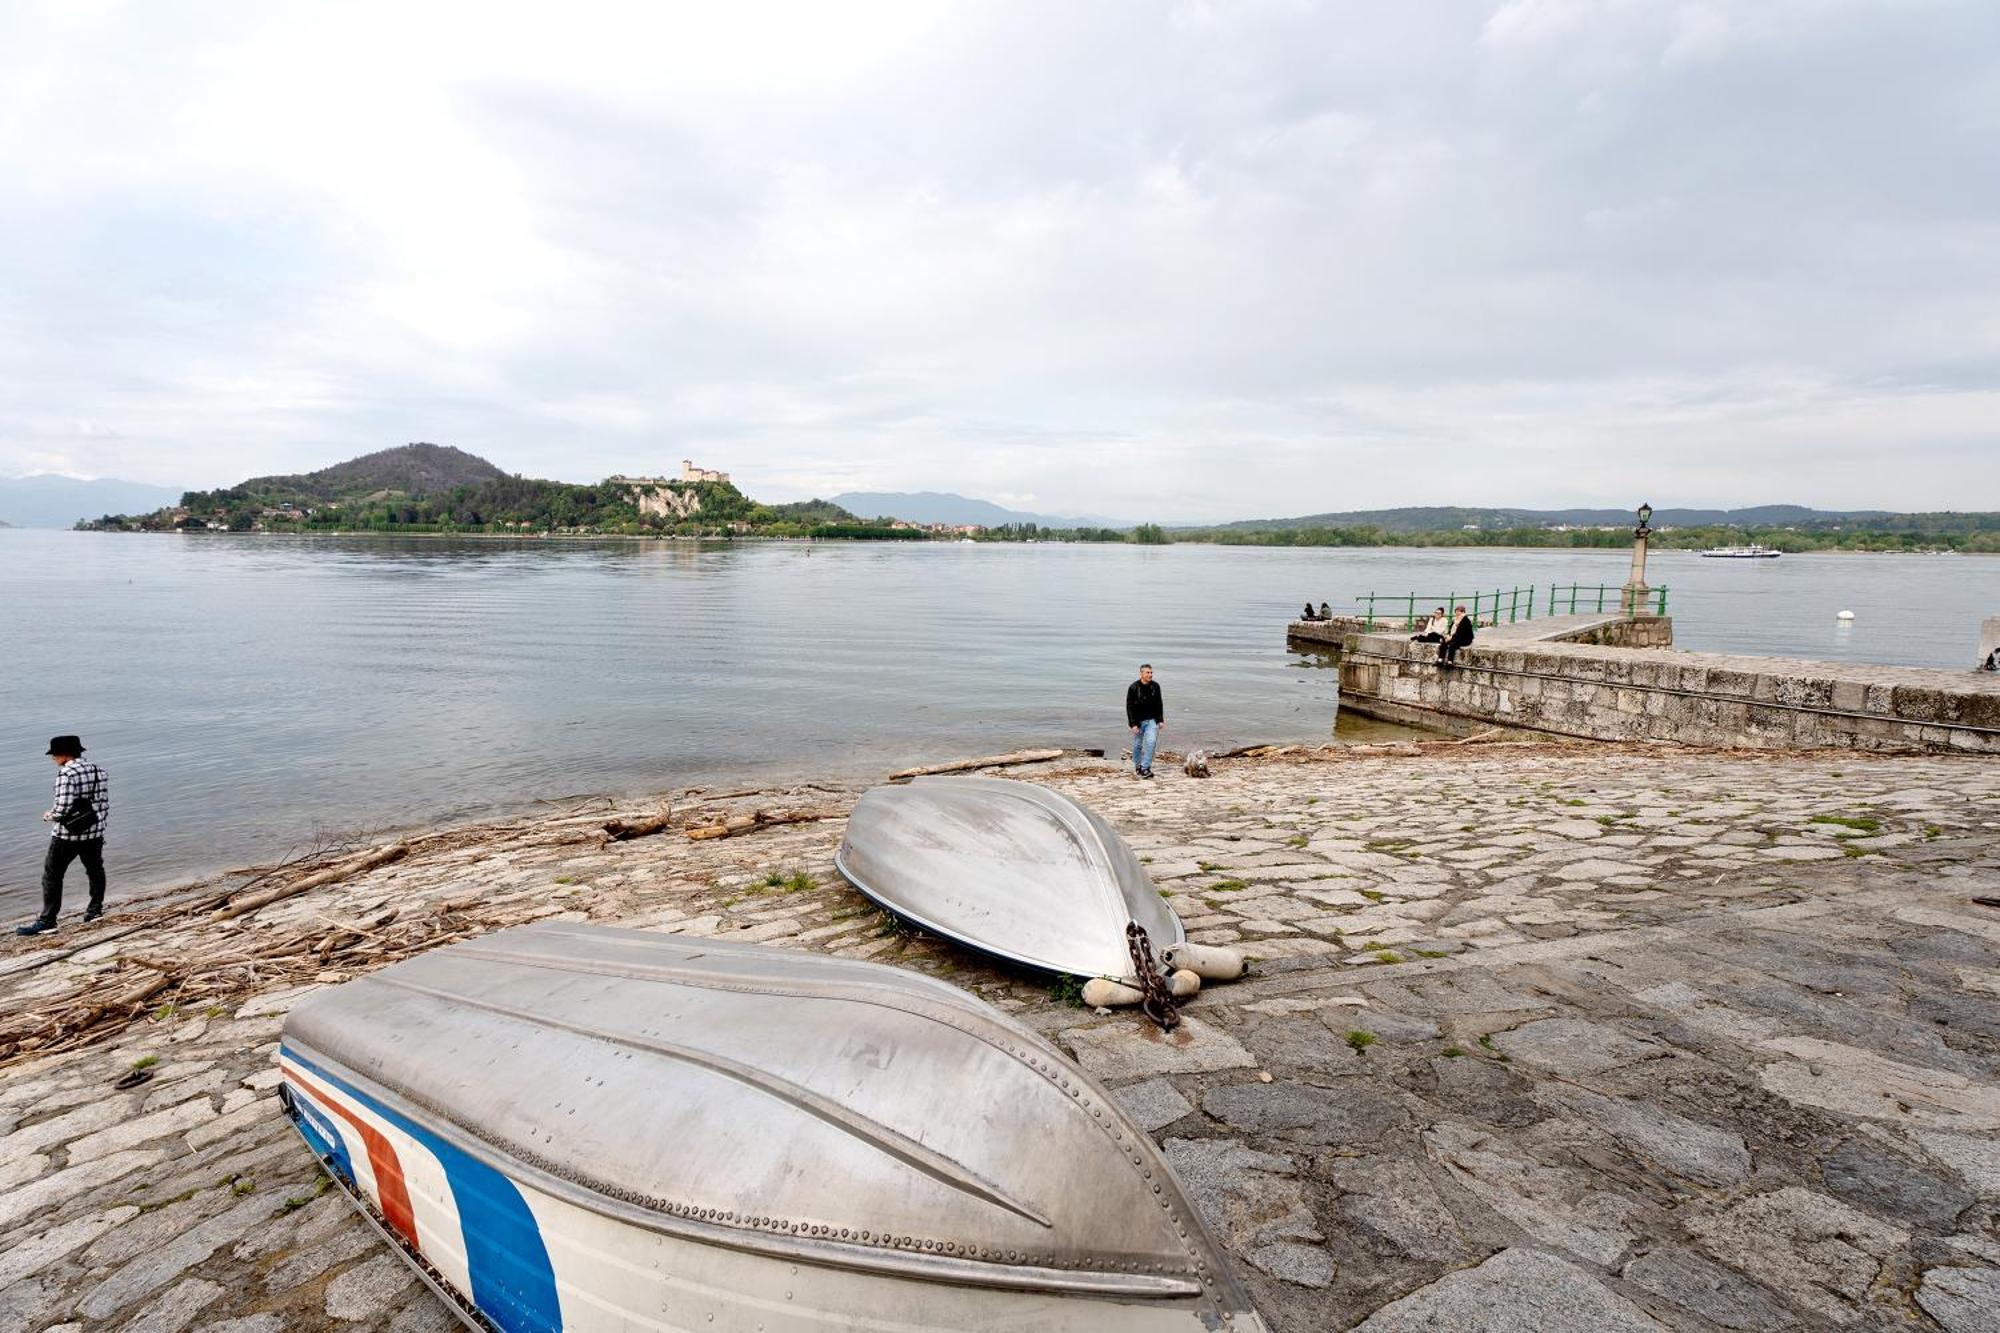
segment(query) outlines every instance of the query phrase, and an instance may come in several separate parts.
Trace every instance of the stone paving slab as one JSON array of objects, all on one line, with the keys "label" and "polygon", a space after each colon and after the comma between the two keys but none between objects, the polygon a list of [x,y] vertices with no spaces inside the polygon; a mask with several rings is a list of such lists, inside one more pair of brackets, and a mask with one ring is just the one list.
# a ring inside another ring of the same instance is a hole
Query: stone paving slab
[{"label": "stone paving slab", "polygon": [[[1044,984],[899,930],[830,872],[838,821],[699,845],[665,837],[606,848],[463,849],[382,869],[283,911],[361,914],[474,892],[540,896],[552,914],[774,943],[907,966],[963,985],[1060,1041],[1155,1135],[1277,1330],[1535,1330],[1540,1333],[1846,1329],[1968,1333],[2000,1327],[2000,918],[1970,898],[2000,892],[2000,766],[1980,759],[1811,757],[1477,746],[1399,756],[1219,764],[1215,778],[1138,783],[1107,765],[1032,773],[1087,800],[1131,839],[1181,913],[1262,959],[1252,977],[1196,996],[1181,1035],[1165,1040],[1133,1016],[1069,1008]],[[200,1333],[447,1329],[450,1317],[334,1193],[274,1109],[270,1060],[294,988],[213,1012],[166,1012],[99,1046],[10,1068],[0,1090],[0,1329],[185,1329]],[[32,1004],[34,972],[0,978],[0,1004]],[[113,950],[88,950],[53,967],[103,967]],[[146,1061],[152,1080],[127,1093],[110,1084]]]}]

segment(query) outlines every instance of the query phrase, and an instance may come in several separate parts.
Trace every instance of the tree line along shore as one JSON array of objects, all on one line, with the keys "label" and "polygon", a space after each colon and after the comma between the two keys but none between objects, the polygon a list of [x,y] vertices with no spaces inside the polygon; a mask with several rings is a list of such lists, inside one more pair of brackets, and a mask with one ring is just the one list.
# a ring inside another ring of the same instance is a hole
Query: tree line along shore
[{"label": "tree line along shore", "polygon": [[[142,515],[111,514],[76,524],[84,530],[326,534],[676,537],[707,538],[753,537],[922,541],[1056,541],[1161,545],[1173,543],[1308,547],[1449,547],[1620,548],[1630,543],[1630,523],[1604,521],[1605,511],[1535,511],[1422,508],[1210,525],[1052,526],[1024,520],[993,525],[913,521],[894,515],[862,516],[824,498],[774,504],[752,500],[722,474],[684,464],[683,478],[613,478],[586,484],[521,477],[457,448],[419,442],[358,457],[312,473],[253,478],[224,489],[184,492],[180,502]],[[1741,513],[1774,521],[1663,522],[1654,532],[1655,548],[1694,549],[1753,542],[1787,553],[1819,550],[2000,553],[2000,513],[1837,514],[1779,506]],[[1683,511],[1689,516],[1711,516],[1719,511]]]}]

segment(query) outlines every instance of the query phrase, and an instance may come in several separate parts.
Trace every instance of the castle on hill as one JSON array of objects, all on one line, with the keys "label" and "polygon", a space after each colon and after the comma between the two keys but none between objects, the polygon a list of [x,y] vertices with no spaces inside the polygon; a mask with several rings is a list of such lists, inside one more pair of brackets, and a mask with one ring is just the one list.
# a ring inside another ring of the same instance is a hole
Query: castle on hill
[{"label": "castle on hill", "polygon": [[690,518],[700,512],[701,504],[698,493],[674,490],[674,486],[701,482],[729,484],[730,478],[727,472],[695,466],[691,459],[684,459],[679,478],[615,476],[607,479],[609,484],[632,487],[634,499],[641,513],[679,519]]}]

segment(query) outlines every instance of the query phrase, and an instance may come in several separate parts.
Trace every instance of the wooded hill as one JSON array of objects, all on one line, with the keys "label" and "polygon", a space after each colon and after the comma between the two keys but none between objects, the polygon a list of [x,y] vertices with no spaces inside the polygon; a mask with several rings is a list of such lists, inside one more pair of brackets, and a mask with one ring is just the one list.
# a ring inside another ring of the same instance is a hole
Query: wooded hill
[{"label": "wooded hill", "polygon": [[770,535],[885,536],[835,504],[820,500],[774,505],[756,503],[727,482],[664,483],[667,489],[697,497],[699,510],[685,518],[641,512],[632,485],[611,483],[577,484],[512,476],[489,461],[453,447],[415,443],[363,456],[308,474],[257,477],[222,490],[187,492],[179,504],[144,515],[112,515],[78,526],[109,531],[196,529],[247,531],[436,533],[459,532],[548,532],[647,535],[719,535],[750,530]]}]

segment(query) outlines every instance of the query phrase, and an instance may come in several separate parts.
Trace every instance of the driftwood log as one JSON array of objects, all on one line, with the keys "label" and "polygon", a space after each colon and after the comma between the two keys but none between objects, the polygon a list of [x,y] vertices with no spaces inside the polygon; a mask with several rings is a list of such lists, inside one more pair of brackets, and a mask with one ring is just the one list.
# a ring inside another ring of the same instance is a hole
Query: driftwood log
[{"label": "driftwood log", "polygon": [[1013,766],[1051,761],[1065,757],[1065,751],[1057,748],[1027,750],[907,769],[890,774],[888,781],[900,781],[916,777],[972,771],[977,769]]},{"label": "driftwood log", "polygon": [[657,814],[631,820],[615,818],[607,820],[601,825],[608,841],[625,841],[657,834],[667,828],[671,821],[671,812],[663,810]]},{"label": "driftwood log", "polygon": [[410,848],[408,842],[396,842],[347,859],[295,881],[233,898],[214,913],[216,920],[228,920],[256,911],[268,905],[397,861],[408,855]]},{"label": "driftwood log", "polygon": [[689,840],[706,840],[730,837],[764,828],[812,822],[842,817],[839,810],[758,811],[749,814],[732,816],[717,823],[691,827],[686,831]]}]

